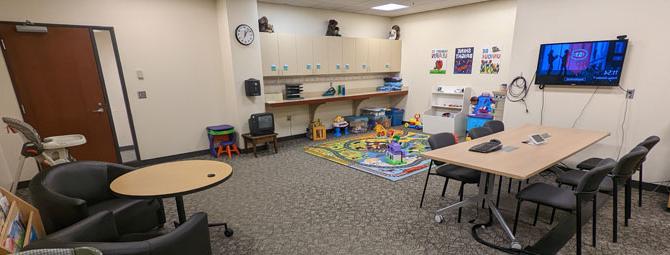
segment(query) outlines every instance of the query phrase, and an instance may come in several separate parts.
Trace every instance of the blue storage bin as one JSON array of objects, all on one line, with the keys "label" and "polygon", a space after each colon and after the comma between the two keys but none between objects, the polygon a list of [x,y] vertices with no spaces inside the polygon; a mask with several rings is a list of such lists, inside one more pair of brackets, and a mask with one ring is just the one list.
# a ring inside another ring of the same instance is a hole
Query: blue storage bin
[{"label": "blue storage bin", "polygon": [[386,116],[391,119],[391,125],[394,126],[398,126],[403,124],[404,112],[405,112],[404,109],[395,108],[391,108],[391,109],[386,111]]},{"label": "blue storage bin", "polygon": [[357,116],[353,115],[351,116],[344,116],[345,120],[349,123],[349,131],[352,133],[363,133],[368,131],[368,117],[364,116]]},{"label": "blue storage bin", "polygon": [[481,127],[488,121],[492,120],[493,118],[493,116],[468,116],[467,118],[467,122],[466,131],[468,131],[473,128]]}]

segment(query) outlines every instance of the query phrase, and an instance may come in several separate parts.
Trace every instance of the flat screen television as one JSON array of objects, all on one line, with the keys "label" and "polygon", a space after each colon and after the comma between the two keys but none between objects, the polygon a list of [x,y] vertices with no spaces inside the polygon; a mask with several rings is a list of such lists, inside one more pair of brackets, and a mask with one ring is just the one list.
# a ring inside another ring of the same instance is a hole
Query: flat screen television
[{"label": "flat screen television", "polygon": [[274,122],[274,118],[272,113],[259,113],[255,114],[252,114],[248,122],[249,122],[250,133],[252,136],[265,135],[274,133],[275,129]]},{"label": "flat screen television", "polygon": [[540,47],[535,83],[543,85],[576,85],[599,86],[618,86],[620,81],[623,66],[628,44],[628,40],[608,40],[604,41],[598,41],[543,44]]}]

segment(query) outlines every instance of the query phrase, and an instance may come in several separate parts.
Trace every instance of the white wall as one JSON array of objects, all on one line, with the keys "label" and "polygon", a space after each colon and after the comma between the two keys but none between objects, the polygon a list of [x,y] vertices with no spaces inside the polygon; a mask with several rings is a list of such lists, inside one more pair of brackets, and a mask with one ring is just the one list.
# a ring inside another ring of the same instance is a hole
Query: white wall
[{"label": "white wall", "polygon": [[[76,0],[47,1],[43,0],[0,0],[0,21],[23,21],[28,19],[34,22],[114,26],[118,42],[120,54],[130,98],[131,109],[134,117],[141,157],[146,159],[206,149],[208,143],[204,129],[207,124],[233,123],[235,113],[223,107],[222,98],[229,92],[225,89],[222,57],[220,45],[216,2],[212,0],[102,0],[96,1]],[[147,90],[148,100],[138,100],[136,96],[138,90]],[[146,80],[140,81],[134,77],[136,69],[143,69]],[[14,147],[5,147],[5,151],[19,151]]]},{"label": "white wall", "polygon": [[[670,94],[670,78],[664,60],[670,58],[670,51],[666,50],[670,42],[670,37],[662,28],[662,24],[670,24],[670,16],[666,14],[670,7],[670,2],[662,0],[637,1],[619,0],[574,0],[552,1],[518,0],[511,73],[506,78],[523,73],[529,81],[537,65],[539,45],[543,43],[613,39],[618,35],[628,34],[630,41],[621,83],[624,88],[636,89],[635,99],[630,100],[627,120],[625,126],[625,141],[623,145],[623,153],[629,151],[633,146],[646,137],[653,134],[660,136],[662,140],[653,150],[645,163],[645,171],[644,180],[648,182],[662,181],[670,179],[670,163],[666,160],[670,153],[670,119],[665,116],[669,106],[664,104]],[[616,88],[601,88],[596,94],[576,126],[578,128],[604,130],[611,132],[611,137],[568,160],[573,164],[591,155],[616,158],[622,135],[620,127],[622,121],[625,101],[623,92]],[[548,88],[545,92],[544,124],[553,126],[570,127],[593,92],[594,88]],[[542,95],[537,86],[533,86],[528,96],[530,113],[526,114],[520,103],[506,103],[505,122],[511,126],[517,126],[526,123],[539,123]]]},{"label": "white wall", "polygon": [[[3,147],[0,151],[0,180],[0,185],[8,185],[3,187],[9,188],[19,163],[18,160],[20,155],[20,151],[24,142],[19,134],[7,133],[4,123],[0,122],[0,146]],[[0,117],[9,117],[21,120],[23,119],[19,109],[18,103],[11,81],[4,57],[1,53],[0,55]],[[33,159],[26,161],[22,174],[21,180],[29,180],[38,170],[37,165]],[[6,165],[3,166],[3,159]]]},{"label": "white wall", "polygon": [[320,9],[297,7],[285,5],[258,3],[258,17],[267,16],[270,24],[273,24],[275,32],[309,35],[325,35],[326,33],[328,22],[331,18],[337,20],[341,35],[349,37],[382,38],[386,38],[391,26],[390,22],[390,18],[378,16],[351,13]]},{"label": "white wall", "polygon": [[[394,18],[391,23],[399,25],[401,29],[402,49],[402,74],[403,82],[410,88],[408,97],[406,101],[406,110],[405,119],[410,118],[415,113],[422,113],[430,108],[431,88],[437,85],[468,86],[473,88],[473,95],[478,95],[480,92],[498,90],[501,84],[509,82],[512,44],[516,9],[515,0],[499,0],[421,13]],[[499,46],[502,51],[500,74],[479,74],[482,47]],[[455,48],[475,47],[472,74],[453,74]],[[448,49],[448,57],[445,64],[447,75],[429,74],[429,70],[434,66],[434,62],[431,58],[431,49]]]},{"label": "white wall", "polygon": [[124,98],[117,64],[112,42],[111,33],[105,30],[96,30],[94,35],[101,67],[104,79],[108,99],[115,128],[116,136],[120,147],[134,145],[132,138],[130,125]]}]

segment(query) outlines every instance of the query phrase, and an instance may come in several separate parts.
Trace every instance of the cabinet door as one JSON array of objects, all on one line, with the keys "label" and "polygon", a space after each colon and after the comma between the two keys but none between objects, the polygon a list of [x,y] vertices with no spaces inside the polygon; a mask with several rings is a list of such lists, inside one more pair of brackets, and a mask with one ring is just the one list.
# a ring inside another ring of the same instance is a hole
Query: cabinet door
[{"label": "cabinet door", "polygon": [[298,67],[297,74],[300,75],[309,75],[313,74],[314,66],[314,61],[313,48],[312,37],[306,36],[296,35],[295,39],[297,62],[297,69]]},{"label": "cabinet door", "polygon": [[381,40],[380,47],[380,59],[379,63],[381,66],[381,72],[391,72],[393,49],[393,45],[394,41],[390,40]]},{"label": "cabinet door", "polygon": [[368,39],[369,43],[369,48],[368,52],[369,58],[368,63],[369,61],[369,66],[368,70],[371,72],[382,72],[384,71],[383,66],[381,59],[382,50],[382,46],[384,42],[380,39]]},{"label": "cabinet door", "polygon": [[[330,67],[328,45],[327,37],[323,36],[318,37],[313,37],[312,39],[313,47],[312,45],[314,58],[313,65],[314,63],[313,70],[313,74],[325,74],[329,73]],[[341,58],[341,49],[340,51],[340,60]]]},{"label": "cabinet door", "polygon": [[365,38],[355,38],[355,60],[354,73],[363,73],[369,71],[369,39]]},{"label": "cabinet door", "polygon": [[393,40],[391,44],[391,52],[390,50],[391,56],[391,64],[390,71],[393,72],[400,72],[401,70],[401,61],[402,45],[402,41],[398,40]]},{"label": "cabinet door", "polygon": [[324,38],[327,42],[328,62],[329,63],[327,72],[331,74],[337,74],[343,72],[344,68],[343,59],[343,38],[339,37],[328,36]]},{"label": "cabinet door", "polygon": [[261,50],[263,70],[263,76],[279,76],[279,55],[277,41],[277,37],[275,33],[259,33],[261,42]]},{"label": "cabinet door", "polygon": [[356,50],[355,46],[356,42],[354,38],[342,38],[342,53],[343,51],[342,58],[342,73],[354,73],[355,71],[355,60]]},{"label": "cabinet door", "polygon": [[277,37],[279,56],[279,67],[281,75],[297,75],[299,69],[297,65],[297,54],[295,40],[295,35],[291,34],[278,34]]}]

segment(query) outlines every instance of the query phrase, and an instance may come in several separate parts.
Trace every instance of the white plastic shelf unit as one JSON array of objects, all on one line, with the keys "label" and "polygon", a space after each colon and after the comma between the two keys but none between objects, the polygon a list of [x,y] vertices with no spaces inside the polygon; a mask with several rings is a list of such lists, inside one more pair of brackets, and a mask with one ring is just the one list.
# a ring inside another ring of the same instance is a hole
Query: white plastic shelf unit
[{"label": "white plastic shelf unit", "polygon": [[422,117],[424,132],[430,134],[435,134],[445,132],[449,132],[455,134],[459,137],[465,137],[467,116],[470,106],[471,87],[437,85],[432,89],[431,98],[431,108],[425,111]]}]

